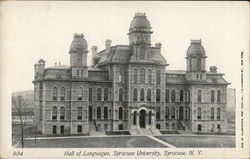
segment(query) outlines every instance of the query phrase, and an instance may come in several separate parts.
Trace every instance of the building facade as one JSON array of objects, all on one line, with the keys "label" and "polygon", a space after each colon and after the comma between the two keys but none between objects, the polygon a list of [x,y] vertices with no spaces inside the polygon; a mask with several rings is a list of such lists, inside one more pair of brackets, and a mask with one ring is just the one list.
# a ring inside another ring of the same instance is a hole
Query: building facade
[{"label": "building facade", "polygon": [[206,70],[206,54],[200,40],[192,40],[186,54],[186,70],[167,70],[168,63],[161,53],[161,43],[156,43],[154,47],[151,44],[152,29],[148,20],[144,13],[136,13],[130,25],[128,34],[129,40],[129,45],[121,45],[111,46],[111,40],[106,40],[106,48],[99,52],[97,46],[92,46],[92,62],[91,66],[87,66],[88,47],[87,42],[82,34],[75,34],[69,50],[70,58],[70,66],[61,65],[59,64],[53,67],[45,68],[45,61],[41,59],[35,65],[34,89],[35,111],[36,122],[39,130],[44,134],[84,134],[96,132],[115,131],[127,130],[132,134],[148,133],[159,134],[160,130],[189,132],[227,132],[226,104],[228,82],[223,78],[223,74],[217,72],[216,66],[211,66],[209,71]]}]

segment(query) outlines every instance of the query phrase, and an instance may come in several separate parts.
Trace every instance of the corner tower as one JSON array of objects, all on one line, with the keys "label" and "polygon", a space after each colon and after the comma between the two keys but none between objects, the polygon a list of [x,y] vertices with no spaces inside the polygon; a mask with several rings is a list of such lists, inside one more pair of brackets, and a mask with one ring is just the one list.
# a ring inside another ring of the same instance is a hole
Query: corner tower
[{"label": "corner tower", "polygon": [[74,34],[74,39],[71,44],[69,52],[70,56],[70,63],[72,74],[72,78],[79,78],[86,77],[88,76],[87,65],[87,58],[88,48],[86,40],[84,39],[84,35],[82,34]]},{"label": "corner tower", "polygon": [[205,64],[206,60],[205,59],[207,58],[205,52],[205,51],[202,45],[201,44],[201,40],[191,40],[191,43],[187,51],[186,57],[186,61],[187,67],[186,65],[187,71],[187,78],[191,80],[202,80],[206,79],[206,73]]}]

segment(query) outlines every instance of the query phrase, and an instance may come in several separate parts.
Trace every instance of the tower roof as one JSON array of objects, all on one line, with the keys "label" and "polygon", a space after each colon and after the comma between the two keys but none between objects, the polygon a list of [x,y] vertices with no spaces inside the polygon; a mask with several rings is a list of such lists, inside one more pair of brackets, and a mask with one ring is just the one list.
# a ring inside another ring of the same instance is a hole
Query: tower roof
[{"label": "tower roof", "polygon": [[151,29],[150,23],[146,17],[146,14],[144,13],[136,13],[131,23],[130,24],[129,31],[131,31],[135,28],[147,28]]},{"label": "tower roof", "polygon": [[83,51],[81,52],[86,52],[88,47],[87,44],[87,43],[85,39],[83,34],[81,33],[82,34],[75,33],[74,35],[74,39],[71,44],[69,53],[76,52],[81,51],[79,52]]},{"label": "tower roof", "polygon": [[187,56],[192,55],[198,55],[205,56],[205,51],[202,45],[201,44],[201,39],[199,40],[191,40],[191,43],[187,51]]}]

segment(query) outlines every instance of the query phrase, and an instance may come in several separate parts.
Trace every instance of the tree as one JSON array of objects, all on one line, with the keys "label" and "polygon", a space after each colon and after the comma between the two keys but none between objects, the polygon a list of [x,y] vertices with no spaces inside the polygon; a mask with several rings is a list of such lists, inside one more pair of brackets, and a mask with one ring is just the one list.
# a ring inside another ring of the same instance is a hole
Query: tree
[{"label": "tree", "polygon": [[23,111],[27,106],[26,107],[27,103],[25,99],[24,101],[24,98],[22,96],[18,95],[19,96],[15,97],[13,95],[12,100],[12,105],[13,107],[20,119],[21,125],[20,123],[21,129],[21,143],[23,149],[24,146],[24,130],[25,122],[23,120]]}]

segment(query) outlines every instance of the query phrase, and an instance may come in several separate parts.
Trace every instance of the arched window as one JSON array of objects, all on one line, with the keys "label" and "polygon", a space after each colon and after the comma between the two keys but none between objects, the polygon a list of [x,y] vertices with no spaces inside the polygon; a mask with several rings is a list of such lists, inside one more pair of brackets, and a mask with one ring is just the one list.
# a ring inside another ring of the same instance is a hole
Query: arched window
[{"label": "arched window", "polygon": [[137,76],[138,72],[137,69],[134,69],[133,82],[136,83],[137,83],[138,79],[138,74]]},{"label": "arched window", "polygon": [[221,102],[221,94],[220,90],[217,90],[217,102]]},{"label": "arched window", "polygon": [[187,119],[190,119],[190,109],[191,108],[187,107]]},{"label": "arched window", "polygon": [[78,98],[76,99],[81,100],[83,99],[83,90],[80,86],[77,90]]},{"label": "arched window", "polygon": [[150,103],[151,99],[151,89],[148,89],[147,92],[147,101],[149,101]]},{"label": "arched window", "polygon": [[167,107],[165,107],[165,118],[166,120],[169,119],[169,108]]},{"label": "arched window", "polygon": [[136,115],[137,117],[137,112],[135,110],[133,113],[133,124],[136,125],[137,120],[136,117],[137,119]]},{"label": "arched window", "polygon": [[198,102],[201,102],[202,100],[202,91],[200,90],[198,90]]},{"label": "arched window", "polygon": [[165,101],[168,102],[169,102],[169,92],[168,88],[165,92]]},{"label": "arched window", "polygon": [[82,120],[82,107],[78,107],[77,110],[77,118],[78,120]]},{"label": "arched window", "polygon": [[88,115],[89,117],[89,121],[92,121],[92,117],[93,116],[92,112],[93,114],[92,110],[92,106],[89,106],[89,111]]},{"label": "arched window", "polygon": [[215,93],[214,90],[211,90],[211,102],[214,102],[214,99],[215,95],[214,97]]},{"label": "arched window", "polygon": [[123,97],[124,99],[123,95],[124,97],[123,93],[124,95],[123,90],[121,87],[119,90],[119,100],[120,102],[123,101]]},{"label": "arched window", "polygon": [[152,115],[152,111],[149,111],[148,122],[149,125],[151,125]]},{"label": "arched window", "polygon": [[175,107],[172,107],[171,110],[171,119],[175,119]]},{"label": "arched window", "polygon": [[52,120],[57,120],[57,107],[55,105],[52,109]]},{"label": "arched window", "polygon": [[[145,59],[145,54],[146,48],[143,46],[141,46],[140,49],[139,58],[141,59]],[[141,38],[143,38],[142,36]]]},{"label": "arched window", "polygon": [[140,70],[140,83],[145,83],[145,70],[146,69],[142,68]]},{"label": "arched window", "polygon": [[150,68],[148,71],[148,83],[151,84],[152,82],[152,72]]},{"label": "arched window", "polygon": [[60,91],[61,100],[63,100],[61,101],[65,100],[65,88],[63,86]]},{"label": "arched window", "polygon": [[201,71],[201,58],[198,58],[197,61],[197,70],[200,71]]},{"label": "arched window", "polygon": [[214,117],[214,108],[211,108],[211,113],[210,111],[211,115],[211,118],[213,121]]},{"label": "arched window", "polygon": [[160,108],[158,106],[156,109],[156,120],[160,120],[161,116],[160,112]]},{"label": "arched window", "polygon": [[97,100],[100,101],[102,100],[102,90],[103,89],[99,88],[97,90]]},{"label": "arched window", "polygon": [[63,120],[65,119],[65,109],[66,108],[62,107],[60,109],[60,119]]},{"label": "arched window", "polygon": [[191,97],[190,90],[188,90],[187,93],[187,101],[190,102],[191,100],[189,99],[191,99],[190,95]]},{"label": "arched window", "polygon": [[124,82],[125,80],[124,81],[124,76],[125,72],[124,69],[120,69],[119,72],[120,78],[120,82]]},{"label": "arched window", "polygon": [[201,119],[202,114],[201,109],[202,108],[198,108],[198,114],[197,119]]},{"label": "arched window", "polygon": [[157,89],[156,92],[156,101],[159,102],[160,102],[161,98],[161,93],[160,89]]},{"label": "arched window", "polygon": [[119,107],[119,119],[123,119],[123,107]]},{"label": "arched window", "polygon": [[220,116],[221,112],[220,114],[220,108],[217,108],[217,120],[220,120]]},{"label": "arched window", "polygon": [[101,107],[99,105],[97,108],[97,119],[101,119]]},{"label": "arched window", "polygon": [[108,107],[106,105],[104,108],[104,119],[108,119]]},{"label": "arched window", "polygon": [[133,101],[138,101],[138,93],[136,87],[133,91]]},{"label": "arched window", "polygon": [[89,88],[89,101],[92,101],[92,88]]},{"label": "arched window", "polygon": [[144,101],[145,94],[144,93],[144,89],[141,89],[140,92],[140,101]]},{"label": "arched window", "polygon": [[104,101],[108,101],[108,95],[109,91],[108,88],[105,88],[104,91]]},{"label": "arched window", "polygon": [[184,93],[182,89],[180,92],[180,101],[183,102],[184,101],[184,97],[183,99],[184,96]]},{"label": "arched window", "polygon": [[53,96],[52,99],[55,100],[57,100],[58,92],[58,88],[56,87],[53,88],[53,94],[52,92]]},{"label": "arched window", "polygon": [[217,126],[217,132],[221,132],[221,127],[219,123]]},{"label": "arched window", "polygon": [[156,83],[159,84],[160,84],[161,80],[160,75],[160,70],[157,70],[156,73]]},{"label": "arched window", "polygon": [[175,90],[172,90],[171,93],[171,101],[174,102],[175,102],[175,101],[176,97],[175,99],[176,95]]}]

